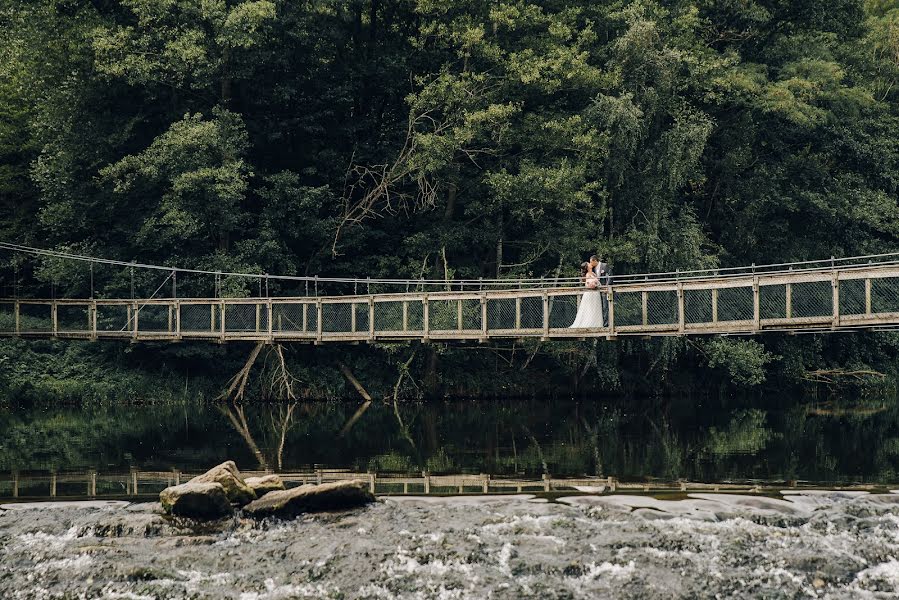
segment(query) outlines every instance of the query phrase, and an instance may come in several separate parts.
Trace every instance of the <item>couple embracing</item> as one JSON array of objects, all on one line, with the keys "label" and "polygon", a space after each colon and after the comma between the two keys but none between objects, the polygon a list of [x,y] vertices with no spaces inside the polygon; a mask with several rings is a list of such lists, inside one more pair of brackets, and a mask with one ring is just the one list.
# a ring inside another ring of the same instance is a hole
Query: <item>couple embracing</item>
[{"label": "couple embracing", "polygon": [[606,326],[605,317],[608,302],[605,292],[599,288],[610,283],[607,263],[601,261],[599,257],[592,255],[589,260],[581,264],[581,275],[585,286],[589,291],[583,294],[576,316],[570,328],[598,328]]}]

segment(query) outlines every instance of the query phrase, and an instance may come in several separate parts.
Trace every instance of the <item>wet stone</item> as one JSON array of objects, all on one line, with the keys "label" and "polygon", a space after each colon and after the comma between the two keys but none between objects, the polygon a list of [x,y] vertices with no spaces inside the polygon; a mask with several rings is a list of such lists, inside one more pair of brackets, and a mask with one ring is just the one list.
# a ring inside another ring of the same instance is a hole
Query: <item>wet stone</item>
[{"label": "wet stone", "polygon": [[216,482],[191,482],[166,488],[159,494],[163,509],[168,513],[177,516],[201,519],[216,519],[232,514],[232,507],[222,485]]},{"label": "wet stone", "polygon": [[234,461],[227,461],[194,478],[187,483],[217,483],[222,486],[229,501],[241,506],[255,499],[257,494],[245,483]]},{"label": "wet stone", "polygon": [[284,490],[285,486],[283,480],[277,475],[272,474],[260,477],[249,477],[244,480],[247,485],[253,490],[257,497],[261,497],[267,493],[273,491]]},{"label": "wet stone", "polygon": [[268,517],[291,518],[303,513],[346,509],[358,507],[376,501],[364,481],[353,480],[314,485],[306,485],[282,491],[273,491],[244,507],[244,514],[254,518],[263,518]]}]

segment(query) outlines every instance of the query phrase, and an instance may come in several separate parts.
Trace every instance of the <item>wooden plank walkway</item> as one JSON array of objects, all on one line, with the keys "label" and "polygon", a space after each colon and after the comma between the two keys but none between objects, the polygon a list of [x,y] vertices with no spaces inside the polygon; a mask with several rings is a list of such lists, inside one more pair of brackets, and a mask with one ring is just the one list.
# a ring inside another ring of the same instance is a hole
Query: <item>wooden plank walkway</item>
[{"label": "wooden plank walkway", "polygon": [[[813,332],[899,327],[899,265],[852,265],[838,268],[663,280],[629,281],[593,290],[578,288],[531,288],[508,290],[425,292],[315,297],[103,299],[0,299],[0,337],[151,341],[246,341],[322,343],[420,340],[425,341],[484,341],[495,338],[535,338],[546,340],[684,335],[752,335],[767,331]],[[604,294],[607,304],[607,326],[599,328],[570,328],[583,294]]]}]

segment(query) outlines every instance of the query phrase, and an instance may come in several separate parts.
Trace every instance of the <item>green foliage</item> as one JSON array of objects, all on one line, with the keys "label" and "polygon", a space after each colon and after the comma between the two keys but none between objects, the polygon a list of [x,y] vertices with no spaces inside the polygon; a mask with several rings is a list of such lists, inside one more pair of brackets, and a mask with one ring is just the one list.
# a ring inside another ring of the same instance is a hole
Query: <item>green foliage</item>
[{"label": "green foliage", "polygon": [[[815,2],[652,0],[618,2],[495,0],[369,0],[301,2],[282,0],[123,0],[112,2],[7,1],[0,10],[0,237],[91,254],[215,270],[385,277],[573,276],[582,258],[599,251],[618,273],[740,265],[894,251],[899,237],[899,5],[893,0]],[[572,391],[580,386],[652,393],[684,384],[697,365],[712,366],[730,385],[755,386],[772,377],[795,382],[809,369],[854,364],[893,374],[899,342],[893,336],[857,336],[832,342],[772,338],[761,343],[720,340],[696,348],[678,341],[642,342],[497,350],[512,359],[494,360],[464,349],[440,353],[438,362],[444,392],[477,380],[498,391],[508,381],[529,378],[535,387]],[[50,261],[17,265],[35,295],[63,280],[62,294],[83,295],[90,290],[86,270]],[[97,271],[95,284],[100,294],[115,295],[128,287],[128,274]],[[395,357],[379,351],[359,354],[374,374],[396,365]],[[253,294],[255,282],[224,280],[223,294]],[[10,287],[14,267],[3,258],[0,285]],[[186,281],[182,292],[209,294],[200,283]],[[420,357],[414,364],[418,376],[433,365]],[[154,289],[161,283],[145,276],[137,285]],[[273,286],[273,293],[304,293],[288,286]],[[334,390],[328,375],[321,389]]]},{"label": "green foliage", "polygon": [[766,351],[764,345],[755,340],[733,340],[725,338],[717,338],[704,345],[704,352],[707,358],[708,366],[712,368],[719,367],[726,369],[735,384],[748,386],[757,385],[765,381],[765,367],[777,357]]}]

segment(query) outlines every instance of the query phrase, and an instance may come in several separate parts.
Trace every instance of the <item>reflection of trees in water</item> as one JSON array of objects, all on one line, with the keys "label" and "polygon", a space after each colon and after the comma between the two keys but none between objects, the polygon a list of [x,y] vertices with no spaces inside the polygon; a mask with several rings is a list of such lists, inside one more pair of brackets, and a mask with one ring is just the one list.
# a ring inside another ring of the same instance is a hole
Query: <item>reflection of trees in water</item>
[{"label": "reflection of trees in water", "polygon": [[825,415],[800,403],[784,401],[786,409],[696,407],[688,402],[674,408],[648,400],[628,405],[547,401],[458,402],[411,404],[374,402],[366,406],[332,403],[297,403],[285,405],[169,405],[142,407],[92,407],[8,412],[0,416],[0,469],[81,468],[100,465],[196,468],[231,457],[247,468],[296,469],[319,465],[370,470],[490,473],[494,474],[609,475],[625,479],[649,477],[711,481],[727,479],[873,480],[894,481],[899,463],[899,407],[890,403],[878,410],[840,411]]},{"label": "reflection of trees in water", "polygon": [[256,442],[248,422],[243,405],[237,404],[232,404],[219,407],[255,457],[260,469],[268,470],[273,466],[279,470],[283,470],[283,455],[288,433],[297,404],[293,402],[287,405],[279,405],[277,409],[277,417],[274,410],[269,413],[268,427],[264,431],[267,439],[275,438],[273,443],[268,443],[265,447],[273,450],[273,456],[269,460]]}]

